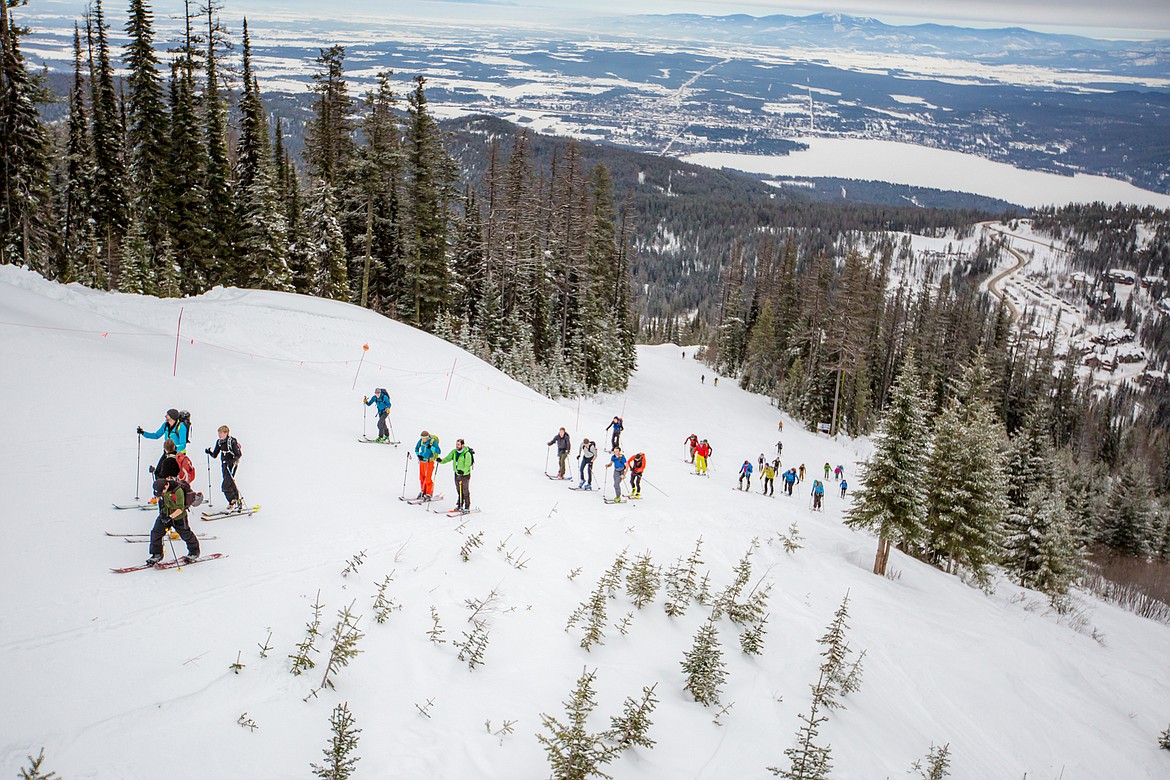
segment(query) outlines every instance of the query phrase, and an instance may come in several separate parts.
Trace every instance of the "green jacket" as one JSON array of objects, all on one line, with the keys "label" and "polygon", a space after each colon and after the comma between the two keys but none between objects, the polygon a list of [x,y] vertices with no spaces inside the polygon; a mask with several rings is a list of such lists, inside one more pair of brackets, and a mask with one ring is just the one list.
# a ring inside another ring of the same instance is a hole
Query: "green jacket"
[{"label": "green jacket", "polygon": [[[185,519],[187,514],[186,510],[184,490],[176,486],[173,490],[164,491],[160,499],[160,503],[162,512],[169,522],[174,522],[181,519]],[[176,510],[180,510],[181,514],[175,517],[172,516]]]},{"label": "green jacket", "polygon": [[447,455],[437,462],[442,463],[452,462],[456,474],[470,474],[472,469],[473,457],[469,447],[465,447],[449,451]]}]

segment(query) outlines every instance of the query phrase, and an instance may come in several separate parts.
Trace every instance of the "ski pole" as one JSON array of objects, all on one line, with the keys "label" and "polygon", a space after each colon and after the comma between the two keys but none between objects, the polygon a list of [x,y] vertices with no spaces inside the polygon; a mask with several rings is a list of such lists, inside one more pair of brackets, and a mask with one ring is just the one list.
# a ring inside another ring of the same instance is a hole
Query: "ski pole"
[{"label": "ski pole", "polygon": [[141,443],[142,439],[141,435],[137,435],[137,459],[135,473],[136,471],[136,482],[135,501],[140,501],[140,474],[141,452]]},{"label": "ski pole", "polygon": [[389,427],[390,432],[392,441],[397,441],[395,432],[393,428],[392,421],[389,414],[387,414],[386,421]]},{"label": "ski pole", "polygon": [[211,502],[212,494],[211,468],[210,463],[210,454],[205,453],[207,456],[207,461],[208,491],[207,495],[208,499],[208,508],[212,507],[213,503]]},{"label": "ski pole", "polygon": [[[171,548],[177,564],[178,564],[178,556],[173,543],[173,539],[170,538],[170,533],[171,527],[167,526],[165,535]],[[181,572],[181,566],[177,566],[177,570]]]},{"label": "ski pole", "polygon": [[664,496],[668,497],[670,496],[656,486],[651,482],[643,477],[642,481],[664,495]]},{"label": "ski pole", "polygon": [[407,478],[409,470],[409,466],[411,459],[411,453],[407,451],[406,462],[404,469],[404,476],[402,490],[402,498],[405,498],[405,490]]},{"label": "ski pole", "polygon": [[549,458],[551,451],[551,445],[546,446],[546,461],[544,469],[545,474],[548,475],[548,466]]},{"label": "ski pole", "polygon": [[362,434],[363,438],[368,438],[367,432],[368,420],[368,406],[363,403],[363,427]]}]

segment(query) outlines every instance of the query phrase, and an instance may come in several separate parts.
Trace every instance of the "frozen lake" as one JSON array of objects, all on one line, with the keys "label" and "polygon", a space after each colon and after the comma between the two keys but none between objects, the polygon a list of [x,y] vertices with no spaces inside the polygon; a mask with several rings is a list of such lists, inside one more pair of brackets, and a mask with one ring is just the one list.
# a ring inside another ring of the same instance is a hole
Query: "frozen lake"
[{"label": "frozen lake", "polygon": [[809,150],[785,156],[765,156],[720,152],[698,153],[684,157],[684,161],[715,168],[728,168],[751,173],[790,177],[833,177],[880,181],[949,190],[969,192],[998,198],[1027,207],[1074,202],[1104,201],[1170,208],[1170,196],[1142,189],[1126,182],[1100,176],[1080,174],[1070,177],[1045,172],[1025,170],[969,154],[891,141],[808,137],[795,139],[809,146]]}]

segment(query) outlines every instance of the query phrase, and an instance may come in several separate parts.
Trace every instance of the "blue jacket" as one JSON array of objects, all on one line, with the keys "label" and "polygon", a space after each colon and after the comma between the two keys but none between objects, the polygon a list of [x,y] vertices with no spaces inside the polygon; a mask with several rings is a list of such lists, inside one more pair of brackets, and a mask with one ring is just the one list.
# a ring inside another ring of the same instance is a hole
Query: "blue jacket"
[{"label": "blue jacket", "polygon": [[782,478],[784,482],[791,484],[795,482],[798,476],[792,471],[787,471],[783,473]]},{"label": "blue jacket", "polygon": [[617,472],[623,472],[627,466],[627,458],[623,455],[619,456],[615,455],[611,457],[611,463]]},{"label": "blue jacket", "polygon": [[187,425],[181,421],[176,423],[175,427],[170,429],[165,421],[158,430],[152,433],[144,431],[142,435],[146,438],[152,439],[169,438],[175,442],[177,452],[185,452],[187,444]]},{"label": "blue jacket", "polygon": [[611,428],[616,432],[620,432],[623,428],[623,422],[619,420],[613,420],[606,428],[607,431]]},{"label": "blue jacket", "polygon": [[753,468],[750,462],[745,462],[740,470],[740,474],[752,475],[753,471]]},{"label": "blue jacket", "polygon": [[378,413],[381,414],[389,410],[392,405],[388,394],[383,394],[370,397],[366,402],[366,405],[376,404]]},{"label": "blue jacket", "polygon": [[441,449],[436,437],[432,437],[425,442],[421,439],[416,443],[415,454],[420,462],[425,462],[435,460],[441,455]]},{"label": "blue jacket", "polygon": [[824,494],[824,489],[823,484],[819,481],[815,481],[812,488],[812,495],[823,496]]}]

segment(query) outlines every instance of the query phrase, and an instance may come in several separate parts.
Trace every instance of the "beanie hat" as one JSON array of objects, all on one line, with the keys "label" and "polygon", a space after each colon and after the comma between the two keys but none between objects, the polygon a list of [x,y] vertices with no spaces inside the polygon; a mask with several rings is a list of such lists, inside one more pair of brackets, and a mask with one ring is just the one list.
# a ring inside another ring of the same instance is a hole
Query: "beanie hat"
[{"label": "beanie hat", "polygon": [[423,430],[420,435],[422,437],[428,437],[431,435],[425,430]]},{"label": "beanie hat", "polygon": [[167,411],[166,416],[174,420],[179,420],[179,410],[172,408]]},{"label": "beanie hat", "polygon": [[159,478],[155,480],[153,484],[153,491],[155,496],[161,495],[165,491],[167,484],[167,480]]}]

